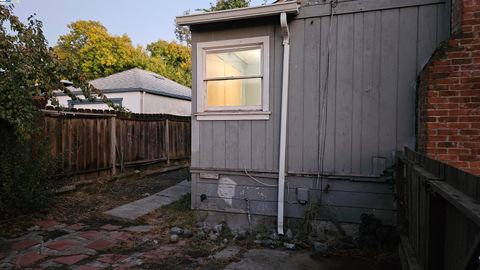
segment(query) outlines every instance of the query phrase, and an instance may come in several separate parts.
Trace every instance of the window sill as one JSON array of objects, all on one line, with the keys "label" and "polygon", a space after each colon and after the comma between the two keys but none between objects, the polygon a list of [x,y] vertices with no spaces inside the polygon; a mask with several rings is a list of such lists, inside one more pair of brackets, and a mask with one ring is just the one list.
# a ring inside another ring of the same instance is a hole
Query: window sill
[{"label": "window sill", "polygon": [[224,120],[268,120],[270,116],[271,112],[269,111],[256,111],[248,112],[242,111],[244,112],[201,112],[194,114],[196,116],[196,120],[200,121],[215,120],[219,121]]}]

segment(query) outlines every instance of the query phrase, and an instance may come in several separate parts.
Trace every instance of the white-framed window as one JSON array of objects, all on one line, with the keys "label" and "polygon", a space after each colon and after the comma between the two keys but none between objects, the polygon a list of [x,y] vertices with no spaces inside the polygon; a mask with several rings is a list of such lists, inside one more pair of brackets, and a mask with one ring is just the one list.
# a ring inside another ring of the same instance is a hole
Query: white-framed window
[{"label": "white-framed window", "polygon": [[197,43],[197,120],[263,120],[268,119],[270,114],[268,101],[269,81],[269,36]]}]

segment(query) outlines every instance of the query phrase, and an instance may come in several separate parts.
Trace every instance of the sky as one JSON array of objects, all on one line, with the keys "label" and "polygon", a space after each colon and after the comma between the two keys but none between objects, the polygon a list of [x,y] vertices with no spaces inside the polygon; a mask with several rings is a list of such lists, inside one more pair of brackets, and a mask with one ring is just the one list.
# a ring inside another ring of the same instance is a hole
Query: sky
[{"label": "sky", "polygon": [[[131,38],[134,45],[141,45],[145,46],[150,43],[161,39],[170,41],[175,39],[174,30],[174,20],[176,16],[182,15],[185,10],[193,10],[201,8],[208,8],[213,0],[139,0],[135,1],[117,0],[17,0],[14,10],[14,14],[18,16],[22,21],[26,21],[29,15],[36,14],[37,18],[42,21],[44,25],[43,29],[50,46],[55,46],[59,35],[68,33],[67,25],[72,22],[78,20],[93,20],[100,21],[108,30],[112,34],[119,35],[126,34]],[[251,0],[251,6],[259,5],[264,1],[260,0]]]}]

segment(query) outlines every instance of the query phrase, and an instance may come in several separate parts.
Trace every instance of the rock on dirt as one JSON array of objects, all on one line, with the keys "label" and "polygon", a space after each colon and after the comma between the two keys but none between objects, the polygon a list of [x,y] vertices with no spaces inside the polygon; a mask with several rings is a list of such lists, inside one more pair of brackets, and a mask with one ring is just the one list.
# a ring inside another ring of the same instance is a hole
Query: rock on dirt
[{"label": "rock on dirt", "polygon": [[328,252],[329,248],[330,247],[326,244],[321,242],[315,242],[314,245],[314,251],[318,253],[324,254],[324,253]]},{"label": "rock on dirt", "polygon": [[170,230],[170,234],[181,235],[185,232],[184,231],[182,228],[178,227],[172,227]]},{"label": "rock on dirt", "polygon": [[183,232],[182,236],[188,238],[192,237],[193,236],[193,232],[192,231],[188,229],[184,229]]},{"label": "rock on dirt", "polygon": [[171,234],[170,237],[170,241],[171,243],[175,243],[178,242],[179,238],[180,237],[176,234]]}]

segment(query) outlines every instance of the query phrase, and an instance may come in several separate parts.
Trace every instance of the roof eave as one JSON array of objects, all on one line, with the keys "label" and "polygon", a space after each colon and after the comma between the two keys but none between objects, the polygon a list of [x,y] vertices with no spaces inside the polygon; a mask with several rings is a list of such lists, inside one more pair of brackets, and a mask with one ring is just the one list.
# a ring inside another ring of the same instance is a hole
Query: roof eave
[{"label": "roof eave", "polygon": [[218,22],[241,20],[249,19],[272,16],[279,14],[284,12],[290,14],[298,14],[300,5],[295,0],[286,2],[268,5],[253,7],[242,8],[222,11],[210,12],[188,15],[180,16],[176,17],[177,24],[182,25],[194,25]]}]

